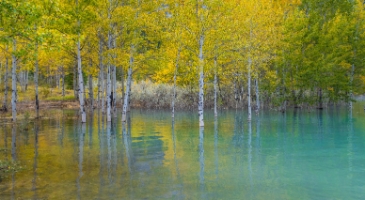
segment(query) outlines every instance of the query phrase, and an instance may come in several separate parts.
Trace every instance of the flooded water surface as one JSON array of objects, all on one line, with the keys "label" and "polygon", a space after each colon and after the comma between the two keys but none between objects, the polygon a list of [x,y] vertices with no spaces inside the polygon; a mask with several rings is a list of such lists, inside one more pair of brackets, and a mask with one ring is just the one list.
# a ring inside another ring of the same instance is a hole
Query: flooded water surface
[{"label": "flooded water surface", "polygon": [[78,120],[76,111],[48,111],[47,116],[37,122],[20,123],[16,126],[8,125],[0,125],[0,147],[7,150],[0,153],[0,160],[14,160],[24,166],[23,170],[10,174],[0,182],[0,199],[365,199],[365,114],[360,104],[356,106],[352,115],[344,109],[335,108],[321,111],[311,111],[291,110],[284,114],[265,110],[248,123],[245,111],[224,111],[216,118],[209,110],[205,116],[205,128],[199,128],[197,113],[185,112],[177,112],[174,125],[171,121],[170,111],[146,111],[132,110],[126,124],[121,123],[119,115],[111,124],[96,112],[88,116],[88,123],[81,125]]}]

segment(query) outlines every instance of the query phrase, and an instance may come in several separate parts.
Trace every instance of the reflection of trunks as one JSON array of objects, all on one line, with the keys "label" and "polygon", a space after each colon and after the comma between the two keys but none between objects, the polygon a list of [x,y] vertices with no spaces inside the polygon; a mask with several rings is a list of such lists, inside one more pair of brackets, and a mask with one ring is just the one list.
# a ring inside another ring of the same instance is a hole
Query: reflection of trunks
[{"label": "reflection of trunks", "polygon": [[161,140],[162,136],[141,136],[139,137],[133,137],[132,140],[132,170],[136,172],[150,172],[152,167],[153,168],[158,166],[162,166],[164,157],[163,141]]}]

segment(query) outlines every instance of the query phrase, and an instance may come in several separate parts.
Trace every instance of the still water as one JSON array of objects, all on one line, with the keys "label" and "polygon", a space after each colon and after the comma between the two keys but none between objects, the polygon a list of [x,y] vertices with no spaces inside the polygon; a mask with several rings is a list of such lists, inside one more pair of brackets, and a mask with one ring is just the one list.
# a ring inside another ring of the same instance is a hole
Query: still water
[{"label": "still water", "polygon": [[25,169],[19,172],[11,174],[0,182],[0,199],[7,199],[281,199],[365,199],[365,114],[361,106],[357,104],[352,115],[345,110],[336,108],[320,111],[291,110],[284,114],[272,111],[262,112],[249,123],[245,111],[226,111],[219,113],[219,118],[214,118],[213,113],[208,111],[205,116],[205,128],[199,128],[197,113],[177,112],[175,124],[171,124],[170,111],[148,111],[132,110],[128,122],[124,126],[120,121],[120,116],[112,123],[108,123],[95,112],[85,125],[78,124],[77,111],[47,111],[44,118],[27,126],[20,124],[15,127],[3,124],[0,128],[0,146],[9,150],[0,153],[0,160],[17,160]]}]

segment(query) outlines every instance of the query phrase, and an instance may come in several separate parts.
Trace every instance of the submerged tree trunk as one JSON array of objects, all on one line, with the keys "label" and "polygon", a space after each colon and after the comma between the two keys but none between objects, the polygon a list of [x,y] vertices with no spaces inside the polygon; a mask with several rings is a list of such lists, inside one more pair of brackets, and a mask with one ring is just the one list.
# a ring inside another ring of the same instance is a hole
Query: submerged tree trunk
[{"label": "submerged tree trunk", "polygon": [[65,93],[65,79],[64,66],[62,66],[62,97],[64,101]]},{"label": "submerged tree trunk", "polygon": [[250,57],[248,60],[248,77],[247,75],[248,82],[248,86],[247,84],[248,90],[247,98],[248,102],[248,121],[251,121],[252,115],[251,97],[251,69],[252,61]]},{"label": "submerged tree trunk", "polygon": [[199,122],[199,126],[202,127],[204,126],[204,71],[203,67],[204,63],[203,52],[204,39],[204,35],[201,35],[199,41],[199,71],[200,75],[199,80],[199,97],[198,108]]},{"label": "submerged tree trunk", "polygon": [[130,58],[130,62],[127,74],[127,84],[125,96],[123,103],[122,117],[122,121],[125,122],[126,120],[127,111],[129,106],[130,95],[131,89],[132,69],[134,63],[133,50],[134,49],[133,44],[131,48]]},{"label": "submerged tree trunk", "polygon": [[351,67],[350,80],[350,87],[349,102],[349,108],[351,111],[352,113],[353,103],[352,105],[353,95],[353,82],[354,76],[355,66],[353,63]]},{"label": "submerged tree trunk", "polygon": [[28,84],[29,78],[29,72],[27,69],[25,72],[25,80],[23,81],[25,81],[24,85],[25,83],[24,90],[25,91],[27,91]]},{"label": "submerged tree trunk", "polygon": [[125,92],[124,83],[125,79],[123,67],[121,67],[121,84],[122,94],[121,101],[121,105],[125,104],[124,103],[123,100],[124,102]]},{"label": "submerged tree trunk", "polygon": [[174,83],[173,87],[172,104],[172,121],[174,121],[175,111],[175,106],[176,90],[176,79],[178,70],[180,55],[181,48],[179,47],[176,58],[175,68],[174,75]]},{"label": "submerged tree trunk", "polygon": [[[79,39],[78,38],[77,45],[77,59],[78,73],[79,91],[79,97],[81,116],[81,121],[82,123],[86,123],[86,114],[84,98],[84,85],[82,73],[81,58],[81,54],[80,39]],[[79,37],[80,38],[80,35]]]},{"label": "submerged tree trunk", "polygon": [[16,121],[17,111],[16,109],[17,99],[16,74],[17,63],[17,59],[15,55],[16,49],[16,41],[17,40],[13,39],[13,45],[12,62],[12,97],[11,101],[12,107],[12,119],[14,123]]},{"label": "submerged tree trunk", "polygon": [[[9,65],[8,61],[8,57],[6,57],[5,65],[5,69],[4,84],[4,97],[2,109],[3,111],[7,111],[7,105],[8,91],[9,87],[8,89],[8,63]],[[6,49],[8,49],[7,46]]]},{"label": "submerged tree trunk", "polygon": [[259,89],[258,78],[256,78],[255,81],[255,86],[256,102],[256,107],[255,109],[257,115],[260,109],[260,98]]},{"label": "submerged tree trunk", "polygon": [[38,62],[38,43],[36,43],[35,52],[36,50],[35,57],[35,68],[34,77],[35,93],[35,100],[36,114],[37,119],[39,116],[39,101],[38,84],[38,77],[39,71],[38,67],[39,69]]},{"label": "submerged tree trunk", "polygon": [[[105,105],[104,92],[105,94],[104,73],[103,56],[103,46],[101,35],[99,35],[99,71],[99,77],[98,94],[98,103],[101,108],[103,114],[105,112],[104,105]],[[101,104],[100,102],[101,100]]]},{"label": "submerged tree trunk", "polygon": [[77,63],[74,67],[73,74],[73,85],[74,95],[77,100],[79,100],[78,88],[77,79],[78,81],[77,74]]},{"label": "submerged tree trunk", "polygon": [[111,73],[112,77],[111,76],[112,80],[112,94],[111,92],[112,98],[112,107],[114,115],[118,114],[116,112],[116,86],[117,88],[116,83],[116,68],[113,64],[112,69],[112,75]]},{"label": "submerged tree trunk", "polygon": [[108,64],[107,71],[107,121],[110,122],[111,120],[111,113],[112,105],[111,107],[112,102],[111,89],[111,68],[110,64]]},{"label": "submerged tree trunk", "polygon": [[218,115],[217,110],[217,57],[215,57],[214,60],[214,116],[216,117]]},{"label": "submerged tree trunk", "polygon": [[319,88],[318,91],[318,107],[317,108],[319,109],[323,109],[323,95],[322,88]]},{"label": "submerged tree trunk", "polygon": [[94,101],[93,92],[93,81],[92,76],[90,73],[88,78],[89,88],[89,95],[90,109],[93,110],[94,106],[94,104],[93,99]]}]

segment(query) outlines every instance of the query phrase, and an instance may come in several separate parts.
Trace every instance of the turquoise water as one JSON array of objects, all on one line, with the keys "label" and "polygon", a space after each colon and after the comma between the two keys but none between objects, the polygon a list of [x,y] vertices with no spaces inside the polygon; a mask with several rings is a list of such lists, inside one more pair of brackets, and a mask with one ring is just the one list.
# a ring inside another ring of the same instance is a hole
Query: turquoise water
[{"label": "turquoise water", "polygon": [[0,160],[17,160],[25,169],[11,174],[0,182],[0,199],[365,199],[365,114],[360,104],[357,104],[352,114],[344,109],[333,108],[321,111],[313,110],[309,111],[291,110],[284,114],[273,111],[265,111],[248,123],[245,111],[222,111],[216,119],[210,111],[205,112],[205,128],[199,128],[197,113],[177,112],[175,124],[171,124],[170,111],[146,111],[132,110],[128,124],[122,125],[120,118],[109,124],[95,112],[84,126],[79,125],[76,111],[48,111],[45,117],[38,123],[20,124],[15,127],[4,125],[0,128],[0,146],[8,150],[0,153]]}]

